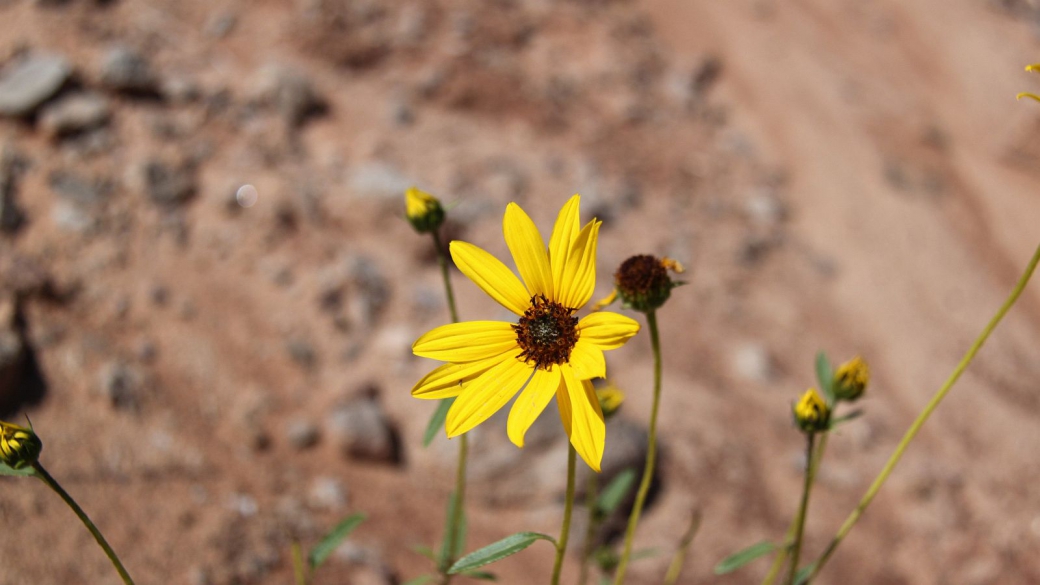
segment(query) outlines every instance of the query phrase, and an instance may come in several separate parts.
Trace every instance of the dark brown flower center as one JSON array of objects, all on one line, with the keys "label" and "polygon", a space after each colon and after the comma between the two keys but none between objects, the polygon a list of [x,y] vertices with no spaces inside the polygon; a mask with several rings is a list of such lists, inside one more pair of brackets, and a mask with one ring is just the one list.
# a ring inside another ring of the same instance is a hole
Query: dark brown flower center
[{"label": "dark brown flower center", "polygon": [[573,314],[576,310],[547,299],[544,295],[535,295],[531,300],[531,305],[520,318],[517,324],[512,326],[517,335],[517,341],[522,350],[520,357],[527,363],[533,362],[538,367],[549,370],[552,365],[566,363],[578,339],[577,325],[579,320]]}]

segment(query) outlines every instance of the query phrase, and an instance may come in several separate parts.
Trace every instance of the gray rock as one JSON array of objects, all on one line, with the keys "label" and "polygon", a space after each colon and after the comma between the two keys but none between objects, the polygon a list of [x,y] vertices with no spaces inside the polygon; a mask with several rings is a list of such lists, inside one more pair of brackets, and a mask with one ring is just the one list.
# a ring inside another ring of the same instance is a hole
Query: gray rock
[{"label": "gray rock", "polygon": [[143,396],[146,386],[146,377],[143,371],[139,368],[119,360],[114,360],[108,362],[101,367],[98,380],[100,394],[106,398],[113,407],[117,409],[137,410],[143,401]]},{"label": "gray rock", "polygon": [[311,343],[303,339],[293,338],[286,341],[286,349],[291,359],[299,365],[305,368],[311,368],[316,364],[317,358],[316,351]]},{"label": "gray rock", "polygon": [[151,160],[144,163],[140,169],[141,181],[147,195],[152,202],[160,206],[170,208],[179,206],[193,198],[197,190],[196,179],[193,170],[184,165],[175,167],[157,160]]},{"label": "gray rock", "polygon": [[399,461],[398,442],[397,434],[381,406],[375,398],[362,398],[343,405],[335,409],[328,417],[326,423],[329,435],[343,454],[351,458],[378,462],[395,463]]},{"label": "gray rock", "polygon": [[269,64],[260,69],[253,80],[251,93],[253,100],[261,105],[274,107],[290,126],[299,126],[310,117],[321,113],[328,105],[319,95],[308,78],[296,69],[276,64]]},{"label": "gray rock", "polygon": [[70,171],[55,170],[48,177],[48,183],[53,192],[66,201],[82,207],[94,207],[103,204],[111,191],[111,184],[105,180],[92,180]]},{"label": "gray rock", "polygon": [[158,78],[154,73],[148,60],[141,54],[130,48],[120,46],[109,49],[102,58],[100,70],[100,81],[103,86],[109,89],[121,92],[135,94],[156,94],[158,89]]},{"label": "gray rock", "polygon": [[352,261],[350,269],[350,277],[358,294],[351,298],[350,312],[352,317],[367,325],[373,325],[385,309],[390,298],[390,284],[380,270],[378,263],[367,257],[359,256]]},{"label": "gray rock", "polygon": [[402,193],[415,182],[394,167],[388,164],[380,162],[370,162],[360,164],[351,170],[348,180],[348,192],[355,197],[398,201],[402,198]]},{"label": "gray rock", "polygon": [[25,224],[25,216],[17,200],[17,179],[15,167],[11,158],[5,154],[0,156],[0,232],[11,234],[16,232]]},{"label": "gray rock", "polygon": [[769,350],[764,345],[754,342],[750,342],[742,345],[735,350],[732,356],[732,366],[734,373],[742,379],[764,383],[772,380],[775,375],[775,365]]},{"label": "gray rock", "polygon": [[102,126],[108,121],[111,113],[108,101],[102,96],[94,93],[82,92],[67,95],[48,105],[43,108],[39,121],[41,129],[50,136],[58,137],[76,134]]},{"label": "gray rock", "polygon": [[776,194],[772,188],[762,187],[755,190],[744,202],[744,211],[749,218],[756,223],[764,225],[773,225],[781,222],[787,218],[788,214],[787,206]]},{"label": "gray rock", "polygon": [[312,447],[318,443],[320,439],[320,431],[317,425],[313,422],[307,419],[297,418],[288,422],[286,429],[286,437],[291,447],[297,450],[303,450]]},{"label": "gray rock", "polygon": [[308,504],[312,507],[319,510],[338,510],[344,508],[347,503],[347,492],[345,487],[341,481],[337,479],[329,477],[320,477],[315,479],[308,490],[307,499]]},{"label": "gray rock", "polygon": [[0,116],[22,117],[32,114],[47,100],[56,94],[68,80],[72,72],[71,66],[66,59],[58,55],[36,54],[9,65],[0,72]]},{"label": "gray rock", "polygon": [[0,403],[5,404],[17,403],[27,355],[25,345],[21,337],[16,331],[5,326],[0,332]]}]

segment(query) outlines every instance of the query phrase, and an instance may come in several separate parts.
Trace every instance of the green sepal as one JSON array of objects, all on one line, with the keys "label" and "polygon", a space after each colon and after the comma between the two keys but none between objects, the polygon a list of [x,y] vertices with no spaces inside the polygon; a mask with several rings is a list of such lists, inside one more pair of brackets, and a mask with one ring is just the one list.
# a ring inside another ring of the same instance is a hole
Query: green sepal
[{"label": "green sepal", "polygon": [[773,552],[777,549],[777,545],[768,541],[762,541],[739,551],[727,557],[718,563],[714,568],[714,574],[719,575],[726,574],[736,570],[757,559]]},{"label": "green sepal", "polygon": [[514,534],[475,551],[461,558],[447,570],[448,574],[456,574],[468,572],[512,555],[525,549],[538,540],[545,540],[555,545],[557,541],[552,537],[541,533],[529,532],[523,532]]},{"label": "green sepal", "polygon": [[444,427],[448,411],[456,398],[452,397],[440,400],[437,407],[429,421],[423,437],[423,447],[428,447],[439,432]]},{"label": "green sepal", "polygon": [[363,513],[356,513],[346,518],[339,523],[312,549],[308,555],[308,562],[312,571],[324,563],[339,544],[359,525],[367,518]]},{"label": "green sepal", "polygon": [[24,477],[33,476],[37,473],[34,467],[28,466],[16,469],[0,462],[0,475],[9,476],[19,476]]},{"label": "green sepal", "polygon": [[636,480],[636,473],[634,469],[629,468],[624,470],[612,479],[610,483],[604,488],[597,498],[595,506],[597,513],[606,516],[614,512],[630,492]]},{"label": "green sepal", "polygon": [[815,367],[818,383],[828,406],[833,406],[836,400],[834,390],[834,372],[831,364],[824,351],[818,351],[816,358]]}]

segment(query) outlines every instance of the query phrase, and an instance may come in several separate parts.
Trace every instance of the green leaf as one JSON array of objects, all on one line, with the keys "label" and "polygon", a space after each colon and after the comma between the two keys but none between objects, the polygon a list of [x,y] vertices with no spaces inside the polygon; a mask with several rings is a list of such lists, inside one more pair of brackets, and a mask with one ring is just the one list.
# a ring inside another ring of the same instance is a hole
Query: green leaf
[{"label": "green leaf", "polygon": [[613,479],[600,494],[596,502],[596,508],[601,514],[606,515],[613,513],[629,493],[634,485],[636,478],[636,473],[634,469],[628,468],[617,475]]},{"label": "green leaf", "polygon": [[435,437],[444,426],[448,411],[456,398],[452,397],[444,399],[439,402],[437,407],[430,419],[423,437],[423,447],[428,447],[432,442]]},{"label": "green leaf", "polygon": [[435,576],[427,574],[419,576],[404,583],[403,585],[424,585],[434,580]]},{"label": "green leaf", "polygon": [[436,563],[438,558],[431,548],[425,545],[418,545],[411,548],[413,551],[427,558]]},{"label": "green leaf", "polygon": [[726,574],[736,570],[751,562],[776,550],[777,545],[767,541],[762,541],[735,553],[724,559],[715,566],[714,571],[716,575]]},{"label": "green leaf", "polygon": [[845,415],[831,419],[829,423],[828,429],[832,430],[838,426],[845,423],[860,417],[865,413],[862,409],[857,409]]},{"label": "green leaf", "polygon": [[815,562],[807,566],[798,571],[795,577],[794,582],[795,585],[804,585],[807,581],[811,573],[815,566]]},{"label": "green leaf", "polygon": [[359,525],[366,519],[365,514],[357,513],[346,518],[338,524],[311,550],[308,556],[308,561],[312,570],[317,568],[324,563],[339,544]]},{"label": "green leaf", "polygon": [[462,574],[468,577],[479,580],[492,581],[497,581],[497,576],[492,573],[484,571],[469,571],[462,573]]},{"label": "green leaf", "polygon": [[830,362],[824,351],[819,351],[816,357],[816,362],[815,366],[818,383],[829,406],[835,403],[834,388],[833,390],[834,373]]},{"label": "green leaf", "polygon": [[492,544],[477,550],[461,558],[448,570],[448,574],[456,574],[470,571],[510,556],[525,549],[538,540],[545,540],[555,545],[555,539],[548,535],[532,532],[523,532],[514,534]]},{"label": "green leaf", "polygon": [[19,476],[26,477],[36,475],[36,471],[34,467],[29,466],[18,469],[9,466],[3,463],[0,463],[0,475],[11,476]]}]

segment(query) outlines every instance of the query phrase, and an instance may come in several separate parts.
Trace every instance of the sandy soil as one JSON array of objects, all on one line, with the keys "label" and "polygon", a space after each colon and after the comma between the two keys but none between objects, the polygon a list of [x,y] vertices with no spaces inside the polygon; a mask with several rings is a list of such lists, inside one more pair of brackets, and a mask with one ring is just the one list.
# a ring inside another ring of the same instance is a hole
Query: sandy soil
[{"label": "sandy soil", "polygon": [[[710,570],[719,559],[753,541],[781,538],[800,493],[802,437],[790,426],[789,405],[813,380],[813,357],[822,348],[838,360],[862,353],[874,371],[864,416],[832,436],[808,526],[807,555],[817,555],[873,479],[904,431],[1005,297],[1038,241],[1040,106],[1012,99],[1040,82],[1021,69],[1037,58],[1037,13],[1031,2],[769,0],[335,2],[328,0],[176,3],[0,0],[0,62],[9,67],[41,53],[62,55],[73,72],[59,93],[25,117],[0,117],[0,140],[22,226],[0,236],[0,317],[28,349],[18,383],[0,388],[6,421],[28,413],[46,444],[42,460],[98,523],[139,583],[291,583],[290,544],[311,545],[344,515],[363,510],[369,519],[316,575],[315,583],[402,583],[430,568],[413,547],[437,541],[454,469],[455,445],[441,438],[424,450],[420,438],[434,405],[411,398],[408,389],[433,365],[409,354],[412,340],[447,319],[435,257],[403,219],[402,188],[415,183],[452,203],[450,233],[505,257],[500,220],[507,202],[518,201],[546,231],[565,198],[580,191],[584,216],[602,218],[597,294],[609,292],[614,268],[635,252],[668,255],[688,265],[687,282],[661,312],[665,358],[661,487],[638,533],[638,546],[671,551],[694,508],[705,518],[680,583],[758,583],[764,566],[717,578]],[[823,574],[819,583],[1019,583],[1040,581],[1039,431],[1040,291],[1032,285],[913,445],[895,474]],[[558,533],[566,455],[556,415],[547,411],[523,452],[509,445],[500,417],[473,432],[470,549],[522,529]],[[0,482],[0,583],[118,583],[106,559],[68,509],[38,482],[8,477]],[[610,374],[630,395],[606,446],[615,468],[629,462],[650,409],[650,342],[644,334],[608,357]],[[546,583],[553,551],[542,542],[494,567],[502,584]],[[85,93],[101,99],[108,116],[58,132],[49,113],[63,97]],[[453,276],[464,319],[509,318],[457,272]],[[118,46],[144,60],[136,88],[113,80],[111,53]],[[632,565],[630,583],[659,583],[670,559],[666,553]],[[343,423],[359,407],[378,414],[359,429]],[[235,193],[246,183],[257,189],[256,205],[241,207]],[[571,558],[564,580],[575,582],[578,564]]]}]

